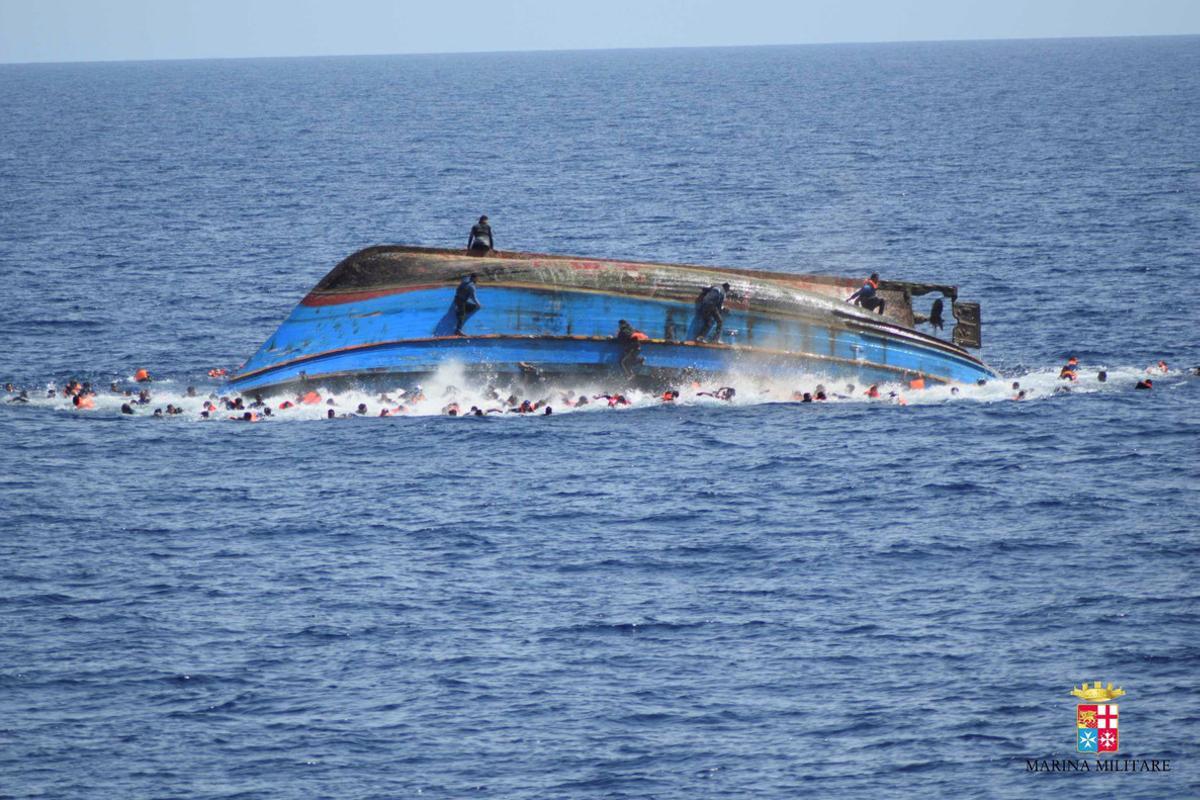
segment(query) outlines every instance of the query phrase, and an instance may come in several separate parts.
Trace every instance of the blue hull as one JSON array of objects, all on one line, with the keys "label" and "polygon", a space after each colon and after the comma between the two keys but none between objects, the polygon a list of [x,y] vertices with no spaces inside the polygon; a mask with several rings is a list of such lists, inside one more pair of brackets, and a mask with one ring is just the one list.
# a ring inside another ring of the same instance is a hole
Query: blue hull
[{"label": "blue hull", "polygon": [[[481,375],[515,374],[532,367],[546,374],[620,379],[620,349],[612,338],[622,318],[651,337],[641,346],[645,363],[637,372],[648,378],[702,377],[730,372],[749,375],[817,375],[869,383],[901,381],[919,377],[942,382],[972,382],[995,377],[988,367],[954,345],[820,298],[778,311],[748,302],[726,308],[724,336],[716,343],[690,343],[698,324],[693,303],[659,290],[652,294],[530,281],[525,273],[481,281],[478,293],[483,308],[466,321],[464,338],[452,335],[456,323],[453,306],[457,274],[437,285],[430,282],[384,283],[306,297],[230,382],[230,389],[246,392],[297,383],[426,375],[452,362]],[[744,296],[765,297],[764,287],[742,279]]]}]

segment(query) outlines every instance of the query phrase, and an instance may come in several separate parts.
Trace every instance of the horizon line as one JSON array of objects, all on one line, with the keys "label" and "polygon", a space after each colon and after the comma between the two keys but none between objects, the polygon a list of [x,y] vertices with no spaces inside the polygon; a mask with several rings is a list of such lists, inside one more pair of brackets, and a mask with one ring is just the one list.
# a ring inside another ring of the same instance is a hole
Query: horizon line
[{"label": "horizon line", "polygon": [[977,43],[1000,42],[1184,38],[1200,36],[1200,31],[1187,33],[1087,35],[1041,36],[877,40],[856,40],[817,42],[789,42],[742,44],[721,44],[558,48],[545,48],[481,50],[442,50],[385,52],[285,54],[263,55],[184,56],[157,58],[108,58],[81,60],[0,61],[0,67],[16,66],[153,63],[202,61],[234,61],[324,58],[453,56],[458,55],[500,55],[615,52],[629,51],[819,47],[854,45]]}]

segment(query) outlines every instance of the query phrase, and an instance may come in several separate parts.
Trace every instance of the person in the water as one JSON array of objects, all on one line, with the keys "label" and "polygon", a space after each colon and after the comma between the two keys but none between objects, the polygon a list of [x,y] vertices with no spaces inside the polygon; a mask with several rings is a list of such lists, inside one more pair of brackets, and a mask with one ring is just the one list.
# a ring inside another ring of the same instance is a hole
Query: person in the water
[{"label": "person in the water", "polygon": [[467,248],[469,253],[473,255],[484,255],[495,250],[494,236],[487,216],[483,215],[471,229],[468,239]]},{"label": "person in the water", "polygon": [[697,304],[697,310],[700,320],[700,324],[694,341],[704,341],[711,327],[712,333],[708,338],[709,342],[719,341],[723,328],[723,317],[724,303],[730,290],[730,283],[724,283],[720,286],[708,287],[698,299]]},{"label": "person in the water", "polygon": [[847,302],[859,305],[869,311],[877,311],[881,316],[884,312],[885,301],[877,295],[880,279],[878,273],[872,273],[862,287],[847,298]]},{"label": "person in the water", "polygon": [[719,387],[716,391],[712,392],[701,391],[696,393],[699,396],[708,396],[720,400],[730,402],[736,395],[736,389],[733,387]]},{"label": "person in the water", "polygon": [[456,323],[455,336],[463,336],[463,326],[468,317],[482,308],[478,300],[476,282],[478,274],[472,273],[463,279],[456,290],[454,301],[454,305],[456,317]]}]

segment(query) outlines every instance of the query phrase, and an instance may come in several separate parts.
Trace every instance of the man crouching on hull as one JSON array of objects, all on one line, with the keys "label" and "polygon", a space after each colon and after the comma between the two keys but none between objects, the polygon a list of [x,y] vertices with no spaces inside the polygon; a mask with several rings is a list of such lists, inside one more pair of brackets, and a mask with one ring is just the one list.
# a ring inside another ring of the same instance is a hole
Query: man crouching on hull
[{"label": "man crouching on hull", "polygon": [[881,316],[884,312],[885,301],[877,295],[880,280],[878,273],[872,273],[862,287],[848,298],[847,302],[862,306],[868,311],[877,311]]}]

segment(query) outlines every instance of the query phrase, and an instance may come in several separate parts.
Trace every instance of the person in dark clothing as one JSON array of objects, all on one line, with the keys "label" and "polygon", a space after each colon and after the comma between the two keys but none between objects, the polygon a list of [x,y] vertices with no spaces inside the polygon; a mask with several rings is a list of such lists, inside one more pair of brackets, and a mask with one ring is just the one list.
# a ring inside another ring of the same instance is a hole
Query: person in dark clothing
[{"label": "person in dark clothing", "polygon": [[861,306],[869,311],[877,311],[881,316],[884,311],[885,301],[877,295],[879,284],[879,273],[873,273],[860,289],[850,296],[847,301]]},{"label": "person in dark clothing", "polygon": [[723,306],[731,285],[725,282],[720,287],[714,286],[705,290],[697,301],[697,313],[700,318],[700,324],[695,341],[703,341],[710,329],[714,329],[708,340],[709,342],[719,340],[723,329]]},{"label": "person in dark clothing", "polygon": [[464,335],[462,328],[467,318],[472,314],[481,309],[481,305],[478,300],[476,290],[476,283],[477,275],[473,273],[463,279],[456,291],[454,299],[454,305],[457,323],[455,335],[460,336]]},{"label": "person in dark clothing", "polygon": [[467,246],[468,252],[473,255],[483,255],[495,249],[494,237],[487,216],[483,215],[476,224],[472,226],[469,236]]},{"label": "person in dark clothing", "polygon": [[628,321],[621,319],[619,323],[619,328],[616,339],[621,348],[620,365],[622,370],[627,378],[634,378],[634,368],[644,363],[644,359],[640,354],[640,338],[635,330]]},{"label": "person in dark clothing", "polygon": [[943,318],[944,302],[942,298],[936,298],[933,303],[930,312],[929,321],[932,329],[939,330],[943,330],[944,321]]}]

